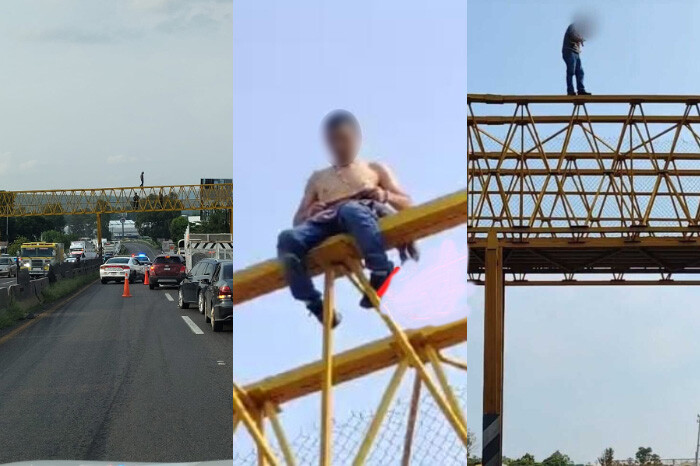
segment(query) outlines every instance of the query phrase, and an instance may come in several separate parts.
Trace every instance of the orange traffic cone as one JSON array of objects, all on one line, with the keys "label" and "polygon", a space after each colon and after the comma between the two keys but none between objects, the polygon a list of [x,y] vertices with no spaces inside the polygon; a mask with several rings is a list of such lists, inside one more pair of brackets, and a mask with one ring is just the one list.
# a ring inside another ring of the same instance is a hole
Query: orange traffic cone
[{"label": "orange traffic cone", "polygon": [[129,272],[125,272],[124,284],[124,288],[122,297],[133,297],[130,293],[129,284]]},{"label": "orange traffic cone", "polygon": [[145,285],[149,285],[149,272],[148,267],[145,272],[145,277],[143,283]]}]

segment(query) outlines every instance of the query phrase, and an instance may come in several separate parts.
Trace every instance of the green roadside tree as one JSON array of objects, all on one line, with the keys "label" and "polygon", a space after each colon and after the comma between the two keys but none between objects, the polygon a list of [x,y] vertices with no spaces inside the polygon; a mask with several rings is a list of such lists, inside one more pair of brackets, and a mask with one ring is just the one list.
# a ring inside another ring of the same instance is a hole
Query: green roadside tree
[{"label": "green roadside tree", "polygon": [[184,216],[180,216],[173,219],[170,224],[170,239],[175,243],[184,237],[185,232],[189,223],[188,218]]},{"label": "green roadside tree", "polygon": [[610,447],[605,449],[600,457],[598,457],[597,461],[600,466],[613,466],[615,461],[614,458],[614,449]]},{"label": "green roadside tree", "polygon": [[563,454],[558,450],[557,450],[547,458],[542,461],[542,466],[565,466],[573,464],[569,457],[567,455]]},{"label": "green roadside tree", "polygon": [[23,236],[18,236],[8,247],[8,254],[11,256],[15,256],[19,253],[21,248],[21,244],[31,241],[29,239]]}]

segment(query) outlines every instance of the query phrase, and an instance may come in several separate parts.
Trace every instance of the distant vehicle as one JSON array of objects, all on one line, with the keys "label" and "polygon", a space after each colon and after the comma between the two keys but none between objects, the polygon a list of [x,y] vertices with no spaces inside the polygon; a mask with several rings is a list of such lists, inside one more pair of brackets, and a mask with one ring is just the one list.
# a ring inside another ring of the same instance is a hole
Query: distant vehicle
[{"label": "distant vehicle", "polygon": [[123,282],[128,272],[129,283],[133,283],[138,280],[143,280],[145,277],[145,271],[144,267],[136,258],[127,256],[118,256],[110,258],[105,264],[100,266],[100,275],[101,281],[104,285],[109,281]]},{"label": "distant vehicle", "polygon": [[8,256],[2,256],[0,259],[0,276],[5,276],[9,278],[17,275],[17,268],[16,261],[12,258]]},{"label": "distant vehicle", "polygon": [[29,242],[21,245],[20,261],[22,269],[28,270],[31,277],[42,276],[48,276],[52,266],[60,264],[64,261],[64,243]]},{"label": "distant vehicle", "polygon": [[182,282],[186,275],[185,261],[183,257],[178,255],[161,255],[156,257],[151,266],[149,272],[149,287],[152,291],[156,286],[167,285],[178,285]]},{"label": "distant vehicle", "polygon": [[233,269],[231,260],[227,260],[218,262],[210,283],[206,288],[204,294],[204,311],[206,323],[211,323],[212,329],[215,333],[221,331],[224,323],[232,321],[232,310],[233,306],[232,297],[232,285]]},{"label": "distant vehicle", "polygon": [[197,304],[200,312],[203,312],[204,291],[211,282],[212,276],[219,261],[215,259],[203,259],[194,266],[192,270],[188,273],[180,284],[178,295],[178,305],[180,309],[185,309],[189,308],[190,304]]},{"label": "distant vehicle", "polygon": [[69,263],[75,263],[79,261],[80,260],[80,256],[78,255],[71,255],[66,258],[66,262]]},{"label": "distant vehicle", "polygon": [[99,256],[91,240],[87,239],[88,240],[80,240],[71,242],[70,249],[70,256],[80,256],[81,259],[93,259]]}]

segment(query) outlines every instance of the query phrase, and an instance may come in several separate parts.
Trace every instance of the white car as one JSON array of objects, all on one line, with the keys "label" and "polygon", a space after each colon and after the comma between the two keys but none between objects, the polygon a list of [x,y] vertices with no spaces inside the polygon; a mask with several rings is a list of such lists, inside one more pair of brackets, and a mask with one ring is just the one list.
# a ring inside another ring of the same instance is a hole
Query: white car
[{"label": "white car", "polygon": [[123,282],[128,272],[129,283],[133,283],[138,280],[143,280],[145,276],[145,267],[139,260],[134,257],[124,256],[117,256],[109,259],[104,264],[100,266],[100,277],[103,284],[112,281]]}]

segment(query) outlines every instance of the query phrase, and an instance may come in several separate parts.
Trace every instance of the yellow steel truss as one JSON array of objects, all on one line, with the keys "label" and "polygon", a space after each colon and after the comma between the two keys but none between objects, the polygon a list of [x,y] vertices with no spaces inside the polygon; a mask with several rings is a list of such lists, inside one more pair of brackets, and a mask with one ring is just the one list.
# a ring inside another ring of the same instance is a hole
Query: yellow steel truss
[{"label": "yellow steel truss", "polygon": [[[674,280],[674,274],[700,274],[700,96],[521,96],[468,95],[468,204],[469,278],[485,287],[483,421],[483,465],[493,466],[502,464],[505,285],[657,285],[700,284],[697,279]],[[587,279],[591,274],[611,275],[609,280]],[[658,273],[659,280],[628,278]],[[563,279],[553,280],[551,275],[561,275]]]},{"label": "yellow steel truss", "polygon": [[167,211],[232,209],[232,184],[208,184],[201,185],[157,186],[85,189],[26,191],[0,191],[0,216],[16,217],[42,215],[69,215]]},{"label": "yellow steel truss", "polygon": [[232,184],[210,184],[83,189],[23,191],[0,191],[0,217],[17,217],[63,215],[82,215],[91,214],[97,216],[97,228],[98,244],[101,245],[102,233],[100,217],[104,214],[139,212],[187,211],[192,210],[228,210],[229,222],[232,232]]},{"label": "yellow steel truss", "polygon": [[[234,383],[234,428],[243,423],[258,447],[259,464],[281,464],[265,437],[264,420],[269,418],[286,464],[297,464],[276,415],[282,403],[315,392],[321,391],[320,466],[330,465],[332,456],[331,422],[333,409],[332,396],[333,387],[343,382],[369,374],[393,365],[397,367],[352,464],[358,466],[365,463],[380,427],[400,383],[409,367],[416,372],[416,385],[425,387],[465,448],[467,444],[466,418],[454,395],[443,370],[443,363],[465,371],[467,364],[440,354],[442,349],[467,340],[467,319],[444,326],[405,332],[381,307],[380,300],[364,274],[354,242],[346,235],[340,235],[325,242],[309,254],[311,273],[325,273],[323,347],[322,360],[242,388]],[[370,298],[376,315],[382,320],[391,334],[390,338],[369,344],[334,356],[332,348],[333,335],[330,315],[334,300],[334,281],[338,275],[345,275],[358,290]],[[379,222],[389,247],[448,229],[466,221],[466,192],[461,191],[401,212]],[[235,303],[240,303],[273,291],[285,285],[277,261],[271,260],[234,273]],[[404,451],[404,465],[410,457],[413,422],[409,422]],[[425,362],[430,364],[435,375],[431,375]],[[417,402],[414,389],[413,406]]]}]

